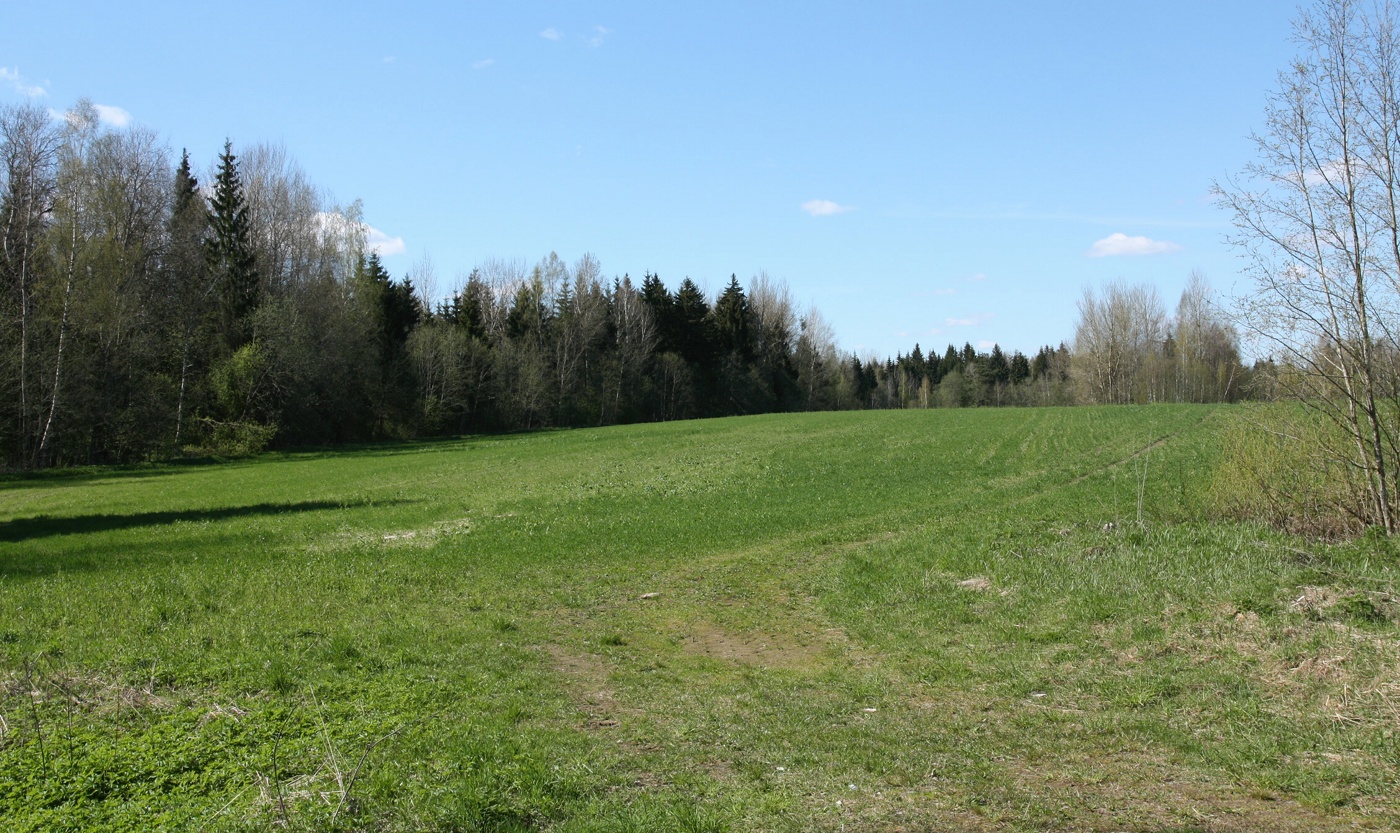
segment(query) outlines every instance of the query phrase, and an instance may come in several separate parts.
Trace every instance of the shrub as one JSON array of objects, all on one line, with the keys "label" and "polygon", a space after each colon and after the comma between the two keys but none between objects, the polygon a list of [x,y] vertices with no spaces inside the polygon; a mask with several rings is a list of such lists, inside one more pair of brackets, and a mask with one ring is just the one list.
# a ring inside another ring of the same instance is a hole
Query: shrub
[{"label": "shrub", "polygon": [[1238,411],[1224,433],[1223,452],[1209,488],[1209,502],[1216,514],[1235,519],[1261,520],[1286,531],[1320,537],[1354,536],[1366,531],[1370,510],[1364,471],[1358,468],[1344,452],[1348,438],[1342,429],[1323,415],[1293,402],[1250,405]]}]

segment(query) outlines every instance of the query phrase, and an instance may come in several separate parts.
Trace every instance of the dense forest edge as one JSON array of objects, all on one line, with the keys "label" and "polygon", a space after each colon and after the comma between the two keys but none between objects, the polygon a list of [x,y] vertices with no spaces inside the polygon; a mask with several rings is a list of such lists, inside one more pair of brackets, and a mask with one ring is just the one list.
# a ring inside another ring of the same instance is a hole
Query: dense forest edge
[{"label": "dense forest edge", "polygon": [[1211,305],[1208,286],[1196,277],[1171,320],[1151,288],[1114,285],[1085,296],[1076,344],[1043,347],[1033,356],[950,344],[942,354],[912,350],[886,360],[840,353],[833,330],[815,307],[800,311],[785,283],[760,272],[744,287],[735,276],[712,298],[687,277],[672,292],[655,273],[607,278],[591,254],[570,265],[552,252],[534,265],[493,259],[470,271],[445,301],[434,302],[436,277],[426,260],[402,278],[389,274],[369,240],[360,205],[333,205],[281,147],[259,144],[236,153],[228,142],[202,182],[186,152],[176,162],[154,132],[143,127],[108,128],[88,101],[60,115],[33,106],[0,109],[0,315],[0,461],[9,470],[140,461],[385,439],[811,410],[1168,401],[1234,401],[1248,389],[1234,330]]}]

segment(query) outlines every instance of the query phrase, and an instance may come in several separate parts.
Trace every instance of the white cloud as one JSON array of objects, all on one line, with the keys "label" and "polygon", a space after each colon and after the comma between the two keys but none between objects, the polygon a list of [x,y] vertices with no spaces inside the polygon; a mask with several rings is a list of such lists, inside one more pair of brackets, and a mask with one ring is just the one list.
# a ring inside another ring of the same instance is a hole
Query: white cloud
[{"label": "white cloud", "polygon": [[110,126],[119,128],[127,126],[131,120],[131,114],[122,108],[108,105],[94,104],[95,109],[101,122]]},{"label": "white cloud", "polygon": [[[406,253],[406,244],[402,237],[392,237],[366,223],[360,223],[360,231],[363,235],[368,249],[384,257]],[[348,220],[342,213],[319,213],[316,218],[322,228],[336,235],[344,235],[348,230]]]},{"label": "white cloud", "polygon": [[386,64],[391,64],[395,63],[397,59],[396,56],[385,56],[381,61]]},{"label": "white cloud", "polygon": [[987,276],[983,273],[978,273],[969,277],[968,280],[971,282],[981,282],[986,280]]},{"label": "white cloud", "polygon": [[828,200],[813,199],[805,202],[800,206],[801,210],[814,217],[832,216],[854,210],[849,206],[843,206],[835,202]]},{"label": "white cloud", "polygon": [[1153,240],[1145,236],[1128,236],[1122,233],[1114,233],[1095,242],[1087,254],[1091,257],[1130,256],[1170,253],[1182,250],[1182,246],[1173,242]]},{"label": "white cloud", "polygon": [[1303,182],[1308,185],[1315,186],[1338,182],[1346,176],[1346,168],[1344,162],[1340,159],[1326,162],[1319,166],[1304,173]]},{"label": "white cloud", "polygon": [[495,64],[495,58],[487,58],[476,61],[471,64],[472,68],[478,70],[487,68]]},{"label": "white cloud", "polygon": [[977,345],[977,349],[983,351],[989,351],[998,344],[994,341],[986,340],[980,340]]},{"label": "white cloud", "polygon": [[944,296],[948,296],[955,295],[957,291],[956,289],[948,288],[940,288],[933,291],[933,295]]},{"label": "white cloud", "polygon": [[977,326],[993,316],[984,313],[969,317],[959,318],[949,318],[945,319],[944,326],[951,327],[966,327]]},{"label": "white cloud", "polygon": [[540,32],[539,36],[545,39],[553,41],[558,41],[563,37],[563,33],[558,28],[550,27]]},{"label": "white cloud", "polygon": [[368,247],[382,257],[406,253],[406,245],[402,236],[390,237],[385,233],[366,224]]},{"label": "white cloud", "polygon": [[19,94],[31,98],[46,96],[48,92],[41,86],[30,84],[24,80],[17,68],[11,69],[0,66],[0,81],[6,82]]},{"label": "white cloud", "polygon": [[605,37],[612,31],[608,28],[600,25],[594,27],[592,34],[587,37],[588,46],[595,48],[601,46]]}]

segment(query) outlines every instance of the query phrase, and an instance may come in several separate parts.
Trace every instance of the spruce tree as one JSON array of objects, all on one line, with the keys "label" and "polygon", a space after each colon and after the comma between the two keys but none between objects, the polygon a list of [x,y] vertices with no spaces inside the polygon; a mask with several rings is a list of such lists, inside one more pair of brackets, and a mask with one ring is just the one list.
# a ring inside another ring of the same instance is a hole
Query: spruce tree
[{"label": "spruce tree", "polygon": [[999,345],[993,345],[991,352],[982,363],[982,373],[985,380],[993,384],[999,384],[1008,381],[1010,373],[1009,363]]},{"label": "spruce tree", "polygon": [[681,283],[675,295],[674,307],[676,315],[676,345],[685,360],[693,366],[707,372],[713,369],[713,359],[710,309],[703,293],[695,283],[687,277]]},{"label": "spruce tree", "polygon": [[1020,384],[1028,380],[1031,374],[1030,364],[1027,358],[1021,351],[1017,350],[1013,354],[1010,361],[1009,370],[1009,380],[1013,385]]},{"label": "spruce tree", "polygon": [[955,347],[951,344],[949,344],[939,364],[939,376],[940,380],[955,371],[960,371],[964,368],[962,358]]},{"label": "spruce tree", "polygon": [[219,301],[218,331],[230,354],[253,339],[251,316],[261,302],[261,282],[256,267],[249,220],[236,158],[232,151],[231,142],[227,141],[220,159],[209,210],[209,235],[205,244],[206,260]]},{"label": "spruce tree", "polygon": [[737,354],[744,363],[752,362],[752,341],[750,335],[750,309],[748,300],[735,275],[732,274],[730,283],[717,299],[714,309],[715,329],[719,348],[726,353]]},{"label": "spruce tree", "polygon": [[677,325],[678,319],[675,300],[658,276],[648,271],[644,276],[641,288],[641,298],[650,310],[655,325],[658,342],[656,348],[657,353],[680,352],[680,339]]}]

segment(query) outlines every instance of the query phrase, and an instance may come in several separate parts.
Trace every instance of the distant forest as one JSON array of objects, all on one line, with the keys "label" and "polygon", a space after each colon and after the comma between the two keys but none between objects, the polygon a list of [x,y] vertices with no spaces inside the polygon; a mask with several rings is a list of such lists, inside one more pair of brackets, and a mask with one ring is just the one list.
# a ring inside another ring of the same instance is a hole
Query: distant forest
[{"label": "distant forest", "polygon": [[1114,284],[1085,294],[1073,343],[1042,347],[1034,356],[953,346],[927,356],[920,347],[885,361],[841,353],[819,310],[797,308],[786,285],[761,274],[742,286],[736,276],[712,299],[687,277],[672,291],[655,274],[607,278],[591,255],[569,265],[552,253],[531,267],[503,260],[484,263],[444,302],[432,304],[430,268],[398,279],[388,273],[368,242],[359,204],[332,206],[280,146],[224,147],[202,182],[186,152],[176,161],[154,132],[141,126],[109,130],[83,101],[59,118],[35,106],[0,108],[0,463],[10,469],[143,460],[406,437],[805,410],[1235,400],[1258,371],[1241,365],[1235,332],[1212,305],[1204,281],[1194,278],[1172,318],[1152,288]]}]

